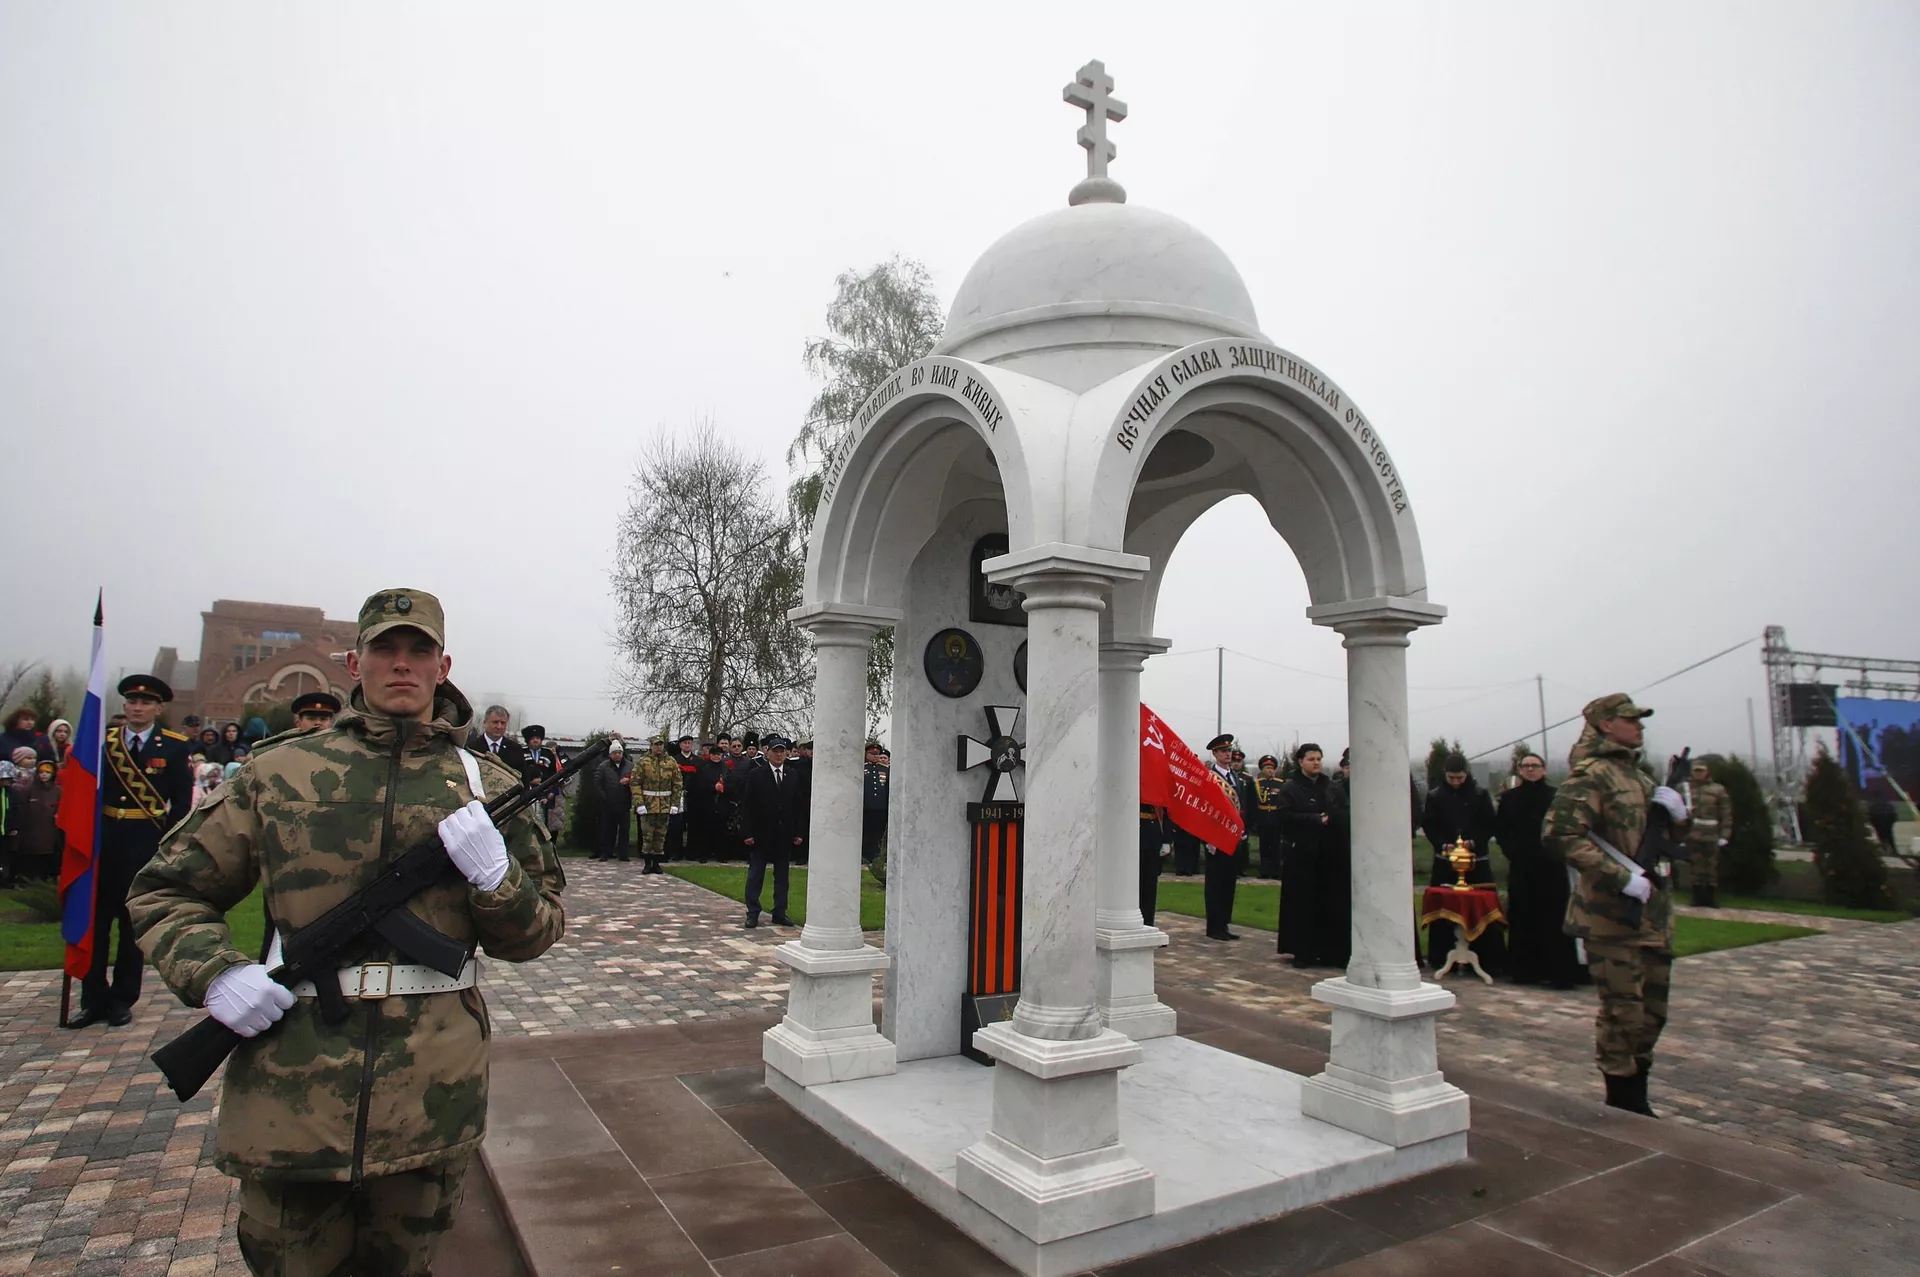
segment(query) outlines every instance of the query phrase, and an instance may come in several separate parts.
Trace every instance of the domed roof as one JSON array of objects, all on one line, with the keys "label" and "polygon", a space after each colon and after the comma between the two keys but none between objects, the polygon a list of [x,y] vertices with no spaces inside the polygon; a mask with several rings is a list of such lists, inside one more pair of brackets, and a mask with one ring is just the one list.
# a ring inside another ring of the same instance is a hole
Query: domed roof
[{"label": "domed roof", "polygon": [[1222,250],[1198,229],[1166,213],[1118,202],[1090,201],[1048,212],[1017,227],[989,247],[970,270],[955,295],[939,352],[996,363],[1017,361],[1024,352],[1100,346],[1172,349],[1217,335],[1259,337],[1256,311],[1241,276]]}]

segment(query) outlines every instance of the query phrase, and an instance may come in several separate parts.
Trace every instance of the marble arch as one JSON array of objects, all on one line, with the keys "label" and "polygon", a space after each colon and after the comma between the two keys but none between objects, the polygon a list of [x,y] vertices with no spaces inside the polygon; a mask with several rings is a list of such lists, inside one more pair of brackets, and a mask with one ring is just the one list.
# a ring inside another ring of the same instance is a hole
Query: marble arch
[{"label": "marble arch", "polygon": [[[1464,1159],[1468,1101],[1438,1070],[1433,1019],[1454,1002],[1413,965],[1406,817],[1406,650],[1412,630],[1437,623],[1406,487],[1374,425],[1329,377],[1261,335],[1250,295],[1224,252],[1182,220],[1133,206],[1105,170],[1107,121],[1125,117],[1102,65],[1091,62],[1065,94],[1089,113],[1079,139],[1098,160],[1060,208],[1016,227],[987,250],[959,286],[937,351],[894,375],[857,414],[854,438],[829,467],[796,622],[811,633],[817,656],[810,878],[804,931],[775,952],[792,971],[787,1014],[764,1042],[768,1086],[1025,1274],[1076,1273]],[[1184,1040],[1154,990],[1154,953],[1168,941],[1138,910],[1138,702],[1142,664],[1169,644],[1151,633],[1163,564],[1195,517],[1233,493],[1251,493],[1303,565],[1311,621],[1340,631],[1347,652],[1353,860],[1352,963],[1313,992],[1333,1009],[1330,1060],[1307,1079]],[[984,706],[1024,703],[1025,766],[1019,1000],[1010,1017],[972,1034],[991,1071],[958,1057],[970,794],[954,769],[954,731],[977,730]],[[861,766],[869,640],[895,626],[894,773],[885,952],[869,944],[859,925]],[[977,639],[989,670],[971,693],[928,691],[918,648],[942,627],[968,624],[969,549],[987,533],[1006,535],[1008,551],[982,563],[986,578],[1024,594],[1024,628],[993,621]],[[1196,1079],[1217,1077],[1238,1102],[1224,1107],[1195,1094]],[[1015,691],[1008,658],[1017,640],[1027,646],[1025,692]],[[887,971],[882,1023],[873,1021],[873,975]]]}]

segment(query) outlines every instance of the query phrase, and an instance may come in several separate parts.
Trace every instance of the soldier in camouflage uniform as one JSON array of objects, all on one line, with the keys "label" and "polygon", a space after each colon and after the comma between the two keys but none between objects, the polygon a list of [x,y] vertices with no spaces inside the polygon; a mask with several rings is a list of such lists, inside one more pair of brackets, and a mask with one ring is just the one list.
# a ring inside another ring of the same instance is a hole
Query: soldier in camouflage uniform
[{"label": "soldier in camouflage uniform", "polygon": [[[1687,810],[1678,792],[1656,783],[1637,766],[1645,718],[1653,712],[1635,705],[1627,694],[1614,694],[1591,701],[1583,710],[1586,725],[1570,756],[1571,773],[1555,795],[1544,822],[1543,847],[1578,873],[1569,901],[1564,931],[1585,943],[1587,961],[1599,990],[1600,1007],[1596,1022],[1596,1057],[1606,1085],[1607,1105],[1651,1116],[1646,1090],[1654,1047],[1666,1021],[1674,941],[1670,887],[1664,874],[1649,875],[1630,861],[1642,844],[1652,804],[1661,804],[1684,832]],[[1637,923],[1629,921],[1635,901],[1641,910]]]},{"label": "soldier in camouflage uniform", "polygon": [[1712,907],[1716,904],[1718,859],[1721,849],[1728,845],[1732,831],[1732,807],[1730,795],[1725,787],[1713,781],[1708,761],[1703,758],[1692,761],[1689,803],[1692,819],[1686,842],[1691,857],[1686,868],[1693,906]]},{"label": "soldier in camouflage uniform", "polygon": [[468,1163],[483,1135],[487,1106],[489,1024],[472,958],[458,978],[414,965],[376,936],[341,954],[341,985],[353,1014],[337,1026],[323,1022],[310,983],[285,990],[258,964],[236,948],[223,916],[262,881],[276,938],[296,931],[366,885],[398,854],[437,835],[452,862],[444,879],[412,898],[410,911],[437,930],[508,962],[536,959],[563,933],[562,874],[548,835],[531,810],[496,830],[479,802],[515,787],[521,780],[496,759],[463,751],[473,710],[448,679],[442,610],[431,594],[388,589],[365,602],[348,668],[359,682],[345,713],[330,727],[283,738],[251,759],[170,835],[134,882],[129,905],[144,950],[171,989],[246,1038],[225,1065],[215,1163],[240,1180],[239,1245],[251,1272],[275,1277],[427,1274],[438,1238],[453,1224]]},{"label": "soldier in camouflage uniform", "polygon": [[666,738],[663,733],[652,736],[648,752],[634,763],[632,771],[632,789],[642,831],[643,874],[660,874],[670,816],[681,813],[684,795],[684,775],[676,757],[666,752]]}]

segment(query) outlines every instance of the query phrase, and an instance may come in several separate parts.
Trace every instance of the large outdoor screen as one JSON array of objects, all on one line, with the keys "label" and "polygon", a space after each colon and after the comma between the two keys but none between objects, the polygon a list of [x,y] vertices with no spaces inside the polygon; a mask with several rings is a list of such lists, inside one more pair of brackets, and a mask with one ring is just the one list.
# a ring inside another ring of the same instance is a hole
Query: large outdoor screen
[{"label": "large outdoor screen", "polygon": [[1838,732],[1841,762],[1869,800],[1877,799],[1900,800],[1888,776],[1911,796],[1920,796],[1920,701],[1838,697],[1836,706],[1841,723]]}]

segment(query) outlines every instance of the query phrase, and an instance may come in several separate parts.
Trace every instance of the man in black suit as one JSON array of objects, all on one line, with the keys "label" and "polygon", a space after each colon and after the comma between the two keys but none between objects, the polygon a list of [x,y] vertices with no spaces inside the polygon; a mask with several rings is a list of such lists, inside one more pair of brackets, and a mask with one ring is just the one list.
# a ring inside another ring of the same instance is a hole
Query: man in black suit
[{"label": "man in black suit", "polygon": [[[103,1021],[115,1027],[128,1025],[140,993],[144,963],[125,902],[134,876],[156,853],[162,833],[184,819],[192,808],[193,772],[187,737],[155,725],[162,705],[173,700],[171,687],[155,675],[138,673],[122,679],[117,688],[125,703],[124,723],[105,732],[100,779],[103,817],[95,886],[91,965],[81,984],[81,1009],[63,1027],[76,1030]],[[110,961],[114,923],[120,928],[119,954]]]},{"label": "man in black suit", "polygon": [[772,864],[774,873],[772,922],[780,926],[797,926],[787,915],[790,856],[803,840],[807,786],[803,777],[788,762],[788,741],[773,735],[762,742],[765,752],[762,762],[747,771],[743,788],[744,840],[750,863],[746,885],[747,929],[759,926],[760,890],[768,863]]},{"label": "man in black suit", "polygon": [[[1207,938],[1218,941],[1238,940],[1239,936],[1229,930],[1239,872],[1234,848],[1202,847],[1205,860],[1203,895],[1205,906]],[[1223,734],[1210,741],[1208,747],[1214,760],[1210,766],[1221,786],[1231,797],[1244,821],[1249,811],[1257,807],[1251,780],[1234,766],[1235,743],[1232,734]]]},{"label": "man in black suit", "polygon": [[518,775],[525,776],[527,772],[527,755],[521,743],[508,735],[510,716],[506,708],[497,704],[487,707],[481,729],[470,738],[469,748],[476,752],[485,751],[494,755]]}]

